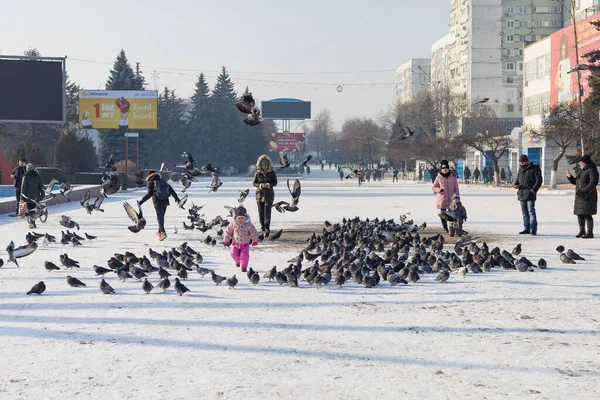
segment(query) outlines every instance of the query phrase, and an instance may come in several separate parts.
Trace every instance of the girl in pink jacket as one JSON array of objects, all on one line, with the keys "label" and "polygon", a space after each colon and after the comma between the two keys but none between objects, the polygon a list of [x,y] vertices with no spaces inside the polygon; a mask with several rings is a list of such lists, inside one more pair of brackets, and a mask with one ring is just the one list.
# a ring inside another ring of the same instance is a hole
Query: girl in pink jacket
[{"label": "girl in pink jacket", "polygon": [[[433,192],[437,194],[436,206],[440,210],[440,214],[444,214],[444,211],[449,208],[452,203],[452,199],[455,194],[460,194],[459,192],[458,181],[455,175],[449,170],[449,164],[447,160],[442,160],[441,165],[441,170],[438,174],[433,184],[432,188]],[[449,233],[447,222],[444,218],[440,218],[445,233]]]},{"label": "girl in pink jacket", "polygon": [[251,222],[246,210],[243,206],[240,206],[235,209],[234,219],[228,226],[225,233],[223,242],[225,246],[231,246],[230,254],[237,267],[241,267],[241,272],[246,272],[249,260],[249,250],[250,244],[255,247],[258,243],[258,234],[256,229]]}]

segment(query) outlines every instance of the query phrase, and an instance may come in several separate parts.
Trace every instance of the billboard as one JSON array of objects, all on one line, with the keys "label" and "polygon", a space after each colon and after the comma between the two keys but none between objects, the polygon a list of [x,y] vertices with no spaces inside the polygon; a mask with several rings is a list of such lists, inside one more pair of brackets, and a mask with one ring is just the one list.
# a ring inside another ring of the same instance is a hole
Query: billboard
[{"label": "billboard", "polygon": [[[559,103],[570,102],[578,100],[577,79],[577,73],[566,73],[578,64],[587,64],[588,60],[583,55],[591,51],[600,49],[600,33],[590,22],[600,19],[596,13],[596,15],[577,22],[579,60],[576,59],[574,34],[573,27],[569,26],[562,29],[551,34],[551,79],[550,102],[551,107],[555,106]],[[581,70],[582,101],[590,94],[588,81],[590,74],[590,70]]]},{"label": "billboard", "polygon": [[65,58],[10,56],[0,56],[0,121],[7,122],[52,123],[62,123],[66,122],[65,101]]},{"label": "billboard", "polygon": [[311,102],[303,101],[298,99],[286,98],[282,98],[261,102],[261,114],[264,119],[296,120],[311,119]]},{"label": "billboard", "polygon": [[158,91],[121,91],[99,90],[81,90],[79,94],[79,127],[83,129],[157,129],[157,105]]},{"label": "billboard", "polygon": [[288,152],[300,152],[304,151],[306,137],[306,133],[271,133],[271,139],[269,142],[269,151]]}]

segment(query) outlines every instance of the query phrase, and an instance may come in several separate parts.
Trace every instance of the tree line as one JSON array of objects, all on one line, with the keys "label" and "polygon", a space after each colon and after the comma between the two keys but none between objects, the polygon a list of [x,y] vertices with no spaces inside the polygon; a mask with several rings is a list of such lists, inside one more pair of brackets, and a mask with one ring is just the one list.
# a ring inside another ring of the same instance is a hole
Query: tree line
[{"label": "tree line", "polygon": [[[158,130],[139,130],[139,168],[159,168],[162,162],[181,163],[182,152],[189,152],[201,163],[210,163],[223,167],[233,167],[242,172],[255,163],[256,158],[266,150],[265,134],[276,132],[275,123],[266,120],[260,125],[252,127],[243,123],[244,116],[232,104],[239,98],[234,85],[224,66],[214,86],[210,88],[203,73],[199,75],[195,84],[194,93],[188,104],[167,86],[158,92]],[[23,156],[39,165],[60,167],[68,173],[95,171],[99,165],[96,149],[101,161],[113,153],[117,162],[122,163],[125,157],[125,144],[124,131],[116,130],[100,130],[100,149],[95,148],[86,131],[78,128],[77,100],[80,86],[68,79],[67,84],[67,122],[63,125],[27,124],[0,124],[0,144],[14,162]],[[147,84],[139,62],[133,68],[122,49],[117,56],[106,82],[105,90],[147,90]],[[135,161],[135,139],[129,139],[129,162]],[[25,56],[40,56],[38,49],[30,49],[25,52]]]}]

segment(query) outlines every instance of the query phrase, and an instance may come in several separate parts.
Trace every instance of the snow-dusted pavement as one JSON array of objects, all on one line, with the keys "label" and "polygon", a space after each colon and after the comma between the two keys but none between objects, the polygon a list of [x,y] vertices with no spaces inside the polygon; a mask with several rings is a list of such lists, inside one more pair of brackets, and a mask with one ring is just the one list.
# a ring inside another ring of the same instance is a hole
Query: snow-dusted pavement
[{"label": "snow-dusted pavement", "polygon": [[[373,290],[352,283],[339,290],[333,285],[318,290],[302,281],[299,290],[264,282],[253,288],[243,273],[236,291],[212,283],[209,276],[202,278],[194,271],[185,284],[192,290],[189,296],[177,297],[172,289],[163,294],[144,295],[140,283],[107,278],[118,294],[102,295],[91,265],[105,265],[112,253],[128,251],[146,255],[149,247],[161,251],[186,242],[204,255],[205,265],[228,277],[237,272],[223,246],[209,247],[199,241],[207,235],[180,229],[186,213],[173,206],[167,212],[168,239],[161,243],[155,237],[156,221],[150,201],[144,208],[149,224],[140,234],[131,234],[121,202],[141,197],[142,191],[118,193],[105,202],[106,213],[88,216],[77,202],[52,208],[47,224],[38,223],[37,232],[59,235],[62,228],[54,219],[65,213],[81,224],[81,231],[100,236],[98,240],[78,248],[53,245],[20,260],[21,268],[8,263],[4,247],[13,239],[17,246],[25,244],[26,222],[0,216],[0,256],[6,264],[0,270],[0,398],[27,398],[184,399],[199,398],[400,399],[405,398],[454,399],[536,398],[541,399],[599,399],[600,395],[600,240],[575,240],[576,221],[572,213],[573,192],[542,191],[538,202],[539,236],[526,238],[515,233],[522,229],[520,211],[514,191],[477,187],[462,188],[462,198],[469,215],[465,229],[486,237],[509,251],[520,241],[525,256],[535,261],[543,255],[550,267],[530,273],[496,270],[490,273],[451,278],[448,284],[433,282],[435,275],[422,275],[421,283],[390,288],[386,281]],[[300,213],[274,214],[273,229],[302,229],[327,220],[338,223],[344,216],[397,218],[410,210],[415,222],[440,225],[429,184],[379,182],[357,187],[355,181],[328,179],[334,173],[315,171],[303,184]],[[236,203],[238,189],[250,187],[249,180],[227,180],[218,193],[207,194],[204,184],[192,184],[190,200],[203,205],[207,218],[226,214],[223,205]],[[251,250],[251,266],[263,273],[275,264],[280,270],[295,253],[283,232],[283,242],[263,244]],[[70,288],[65,281],[66,271],[47,272],[42,265],[46,259],[59,265],[59,255],[65,252],[83,267],[70,273],[88,284],[88,288]],[[588,259],[575,265],[561,265],[555,247],[560,243]],[[24,294],[38,280],[45,280],[47,292],[40,296]],[[252,217],[258,220],[252,194],[245,203]],[[287,199],[287,190],[281,177],[276,198]]]}]

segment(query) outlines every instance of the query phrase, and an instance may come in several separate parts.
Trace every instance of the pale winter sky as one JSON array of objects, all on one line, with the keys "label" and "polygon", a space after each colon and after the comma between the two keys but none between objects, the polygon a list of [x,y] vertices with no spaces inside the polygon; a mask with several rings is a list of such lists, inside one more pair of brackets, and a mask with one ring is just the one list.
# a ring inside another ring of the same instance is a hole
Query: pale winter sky
[{"label": "pale winter sky", "polygon": [[[237,91],[242,92],[247,84],[257,99],[264,100],[281,97],[293,97],[311,101],[313,118],[322,107],[331,110],[337,129],[347,117],[360,116],[373,117],[393,104],[395,99],[394,69],[409,58],[430,57],[431,44],[448,32],[449,0],[361,0],[306,0],[302,1],[260,0],[252,2],[233,0],[171,0],[119,1],[31,0],[3,2],[0,29],[0,55],[21,55],[28,47],[37,47],[44,56],[68,56],[67,67],[71,79],[87,89],[103,88],[110,69],[120,49],[124,49],[131,63],[140,62],[150,88],[154,88],[153,71],[157,71],[156,84],[158,89],[168,86],[185,98],[191,96],[197,75],[204,71],[211,86],[222,65],[227,67],[235,81]],[[387,85],[345,86],[343,92],[337,93],[335,84],[383,83]],[[355,71],[386,70],[382,72],[360,73]],[[337,72],[332,74],[311,74],[315,72]],[[311,83],[334,84],[325,87]]]}]

